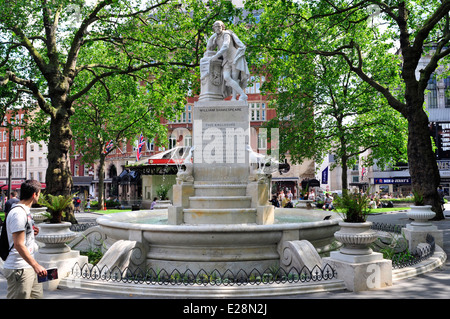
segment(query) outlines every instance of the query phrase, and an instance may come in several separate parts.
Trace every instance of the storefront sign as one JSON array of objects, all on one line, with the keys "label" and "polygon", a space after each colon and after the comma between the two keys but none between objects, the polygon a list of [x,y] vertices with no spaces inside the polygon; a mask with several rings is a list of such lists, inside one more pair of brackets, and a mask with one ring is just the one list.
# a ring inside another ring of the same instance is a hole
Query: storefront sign
[{"label": "storefront sign", "polygon": [[438,169],[441,170],[450,170],[450,161],[440,160],[437,161]]},{"label": "storefront sign", "polygon": [[[430,133],[432,137],[435,141],[437,148],[435,152],[437,160],[441,160],[450,159],[450,123],[446,122],[430,122]],[[447,168],[443,168],[444,170],[449,169],[447,165]],[[446,162],[448,161],[443,161]]]},{"label": "storefront sign", "polygon": [[375,184],[411,184],[411,178],[375,178],[374,181]]}]

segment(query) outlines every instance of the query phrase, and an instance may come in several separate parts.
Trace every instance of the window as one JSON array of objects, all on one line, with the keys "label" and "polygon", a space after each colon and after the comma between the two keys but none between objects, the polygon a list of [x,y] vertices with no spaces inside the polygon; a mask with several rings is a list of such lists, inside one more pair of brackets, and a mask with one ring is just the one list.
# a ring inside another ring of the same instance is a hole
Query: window
[{"label": "window", "polygon": [[42,172],[38,172],[38,181],[43,181],[43,173]]},{"label": "window", "polygon": [[17,146],[14,146],[14,158],[19,158],[19,146],[15,145]]},{"label": "window", "polygon": [[185,136],[184,139],[184,146],[192,146],[192,136]]},{"label": "window", "polygon": [[38,160],[38,166],[42,166],[42,157],[39,157]]},{"label": "window", "polygon": [[253,121],[266,121],[266,107],[265,103],[250,103],[250,109],[249,107],[250,116],[250,120]]},{"label": "window", "polygon": [[8,158],[6,156],[6,147],[3,147],[2,150],[2,158],[4,159]]},{"label": "window", "polygon": [[154,140],[149,141],[148,139],[147,142],[147,150],[152,151],[154,151]]},{"label": "window", "polygon": [[438,107],[437,102],[437,90],[436,79],[434,79],[433,77],[428,81],[428,85],[427,88],[429,91],[427,97],[428,98],[427,103],[429,109],[436,108]]},{"label": "window", "polygon": [[29,163],[30,167],[33,167],[34,165],[34,158],[32,157],[30,157]]},{"label": "window", "polygon": [[445,99],[444,97],[445,103],[445,108],[450,108],[450,77],[448,77],[444,79],[445,91]]},{"label": "window", "polygon": [[171,149],[175,147],[176,145],[176,138],[174,137],[170,137],[169,139],[169,143],[168,148]]},{"label": "window", "polygon": [[77,163],[76,165],[75,163],[74,168],[73,176],[79,176],[78,171],[79,171],[79,167]]},{"label": "window", "polygon": [[23,158],[24,156],[24,151],[23,153],[24,150],[23,145],[20,145],[20,158]]},{"label": "window", "polygon": [[7,132],[5,131],[3,131],[3,141],[6,142],[7,140]]},{"label": "window", "polygon": [[191,123],[192,121],[192,105],[186,105],[185,108],[184,112],[177,116],[177,118],[171,123]]},{"label": "window", "polygon": [[267,131],[263,132],[260,132],[258,135],[258,149],[267,149]]},{"label": "window", "polygon": [[34,152],[34,146],[32,143],[30,146],[30,152]]}]

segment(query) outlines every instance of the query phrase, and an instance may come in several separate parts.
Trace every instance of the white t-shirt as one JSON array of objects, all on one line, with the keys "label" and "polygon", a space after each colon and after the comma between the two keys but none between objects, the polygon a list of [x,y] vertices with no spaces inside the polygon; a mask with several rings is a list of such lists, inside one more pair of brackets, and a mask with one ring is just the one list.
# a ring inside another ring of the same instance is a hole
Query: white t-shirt
[{"label": "white t-shirt", "polygon": [[[25,231],[25,245],[32,256],[34,256],[35,248],[35,242],[33,226],[34,225],[34,221],[31,216],[30,209],[26,206],[22,204],[16,204],[11,210],[8,214],[6,220],[7,232],[10,248],[13,244],[12,234],[16,232]],[[32,268],[20,255],[14,247],[13,247],[4,263],[4,269],[15,269]]]}]

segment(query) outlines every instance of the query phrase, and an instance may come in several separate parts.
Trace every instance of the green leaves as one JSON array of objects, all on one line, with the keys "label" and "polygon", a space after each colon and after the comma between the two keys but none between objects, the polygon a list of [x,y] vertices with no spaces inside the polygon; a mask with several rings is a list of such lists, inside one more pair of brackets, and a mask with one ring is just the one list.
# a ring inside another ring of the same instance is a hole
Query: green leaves
[{"label": "green leaves", "polygon": [[72,203],[72,196],[70,195],[65,196],[61,195],[41,194],[38,201],[38,204],[47,207],[50,214],[50,223],[61,223],[61,217],[65,215],[65,211]]},{"label": "green leaves", "polygon": [[342,215],[344,222],[357,223],[365,222],[369,213],[370,213],[371,209],[369,205],[370,199],[367,194],[355,193],[351,193],[347,190],[343,190],[342,196],[336,196],[333,201],[333,205],[338,213]]}]

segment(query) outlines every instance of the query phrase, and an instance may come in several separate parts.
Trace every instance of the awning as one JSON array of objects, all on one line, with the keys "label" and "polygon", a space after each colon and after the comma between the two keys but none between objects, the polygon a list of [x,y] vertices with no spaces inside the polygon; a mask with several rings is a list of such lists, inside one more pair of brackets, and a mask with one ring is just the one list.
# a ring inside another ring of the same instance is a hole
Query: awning
[{"label": "awning", "polygon": [[[17,190],[21,188],[21,184],[12,184],[11,189],[13,190]],[[4,184],[0,186],[0,189],[3,190],[7,190],[8,188],[8,184]],[[44,189],[46,188],[46,184],[45,183],[41,183],[41,188]]]},{"label": "awning", "polygon": [[123,185],[131,183],[137,183],[135,182],[139,179],[140,175],[137,171],[129,170],[131,171],[125,170],[123,170],[121,174],[118,176],[117,181],[122,185]]},{"label": "awning", "polygon": [[303,179],[301,183],[302,188],[305,189],[308,187],[320,187],[320,182],[316,179]]},{"label": "awning", "polygon": [[73,178],[72,176],[73,182],[73,186],[87,186],[87,187],[91,186],[93,179],[93,177],[91,176],[74,176]]}]

